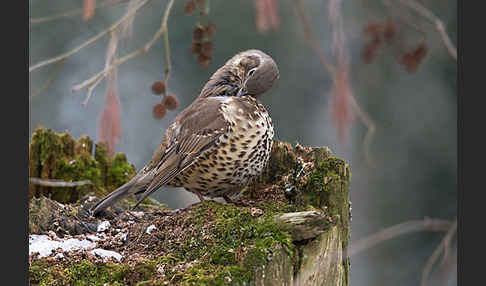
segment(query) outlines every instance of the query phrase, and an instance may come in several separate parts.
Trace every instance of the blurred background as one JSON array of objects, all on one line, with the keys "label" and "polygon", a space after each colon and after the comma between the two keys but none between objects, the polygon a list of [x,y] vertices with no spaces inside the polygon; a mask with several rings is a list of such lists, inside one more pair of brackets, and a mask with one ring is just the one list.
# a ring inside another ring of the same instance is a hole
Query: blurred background
[{"label": "blurred background", "polygon": [[[260,49],[273,57],[280,69],[280,80],[261,99],[273,118],[277,139],[309,146],[328,146],[334,154],[348,161],[352,172],[350,191],[352,206],[351,244],[394,225],[426,218],[454,221],[457,213],[456,61],[431,19],[440,18],[454,46],[457,38],[456,0],[363,0],[345,1],[333,0],[175,1],[168,17],[171,70],[166,90],[178,98],[179,106],[160,119],[154,118],[153,107],[161,102],[162,96],[153,94],[151,87],[154,82],[163,81],[166,64],[163,36],[157,39],[148,51],[126,61],[98,84],[85,105],[88,87],[72,93],[72,88],[102,71],[106,65],[145,46],[160,28],[168,2],[164,0],[61,0],[30,1],[29,56],[30,109],[29,132],[42,125],[58,132],[69,131],[76,139],[85,134],[96,140],[107,138],[113,142],[114,151],[125,153],[138,170],[148,162],[161,140],[164,131],[179,112],[194,100],[212,73],[236,53],[248,49]],[[441,245],[447,231],[431,231],[425,227],[416,232],[409,232],[380,242],[351,256],[351,285],[419,285],[431,256]],[[456,245],[454,237],[446,259],[438,259],[427,285],[456,285]],[[38,63],[71,51],[118,21],[137,5],[141,6],[130,25],[126,25],[113,36],[109,33],[61,61],[36,67]],[[181,189],[160,189],[152,197],[172,208],[182,208],[197,201],[194,195]],[[199,26],[212,28],[204,51],[198,50],[199,37],[194,30]]]}]

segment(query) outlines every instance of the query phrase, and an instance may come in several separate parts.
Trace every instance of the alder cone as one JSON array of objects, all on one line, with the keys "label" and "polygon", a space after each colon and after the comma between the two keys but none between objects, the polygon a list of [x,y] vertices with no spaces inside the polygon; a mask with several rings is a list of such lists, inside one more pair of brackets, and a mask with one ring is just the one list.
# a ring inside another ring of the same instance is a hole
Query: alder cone
[{"label": "alder cone", "polygon": [[214,35],[216,31],[216,29],[214,25],[210,24],[209,24],[205,26],[204,29],[207,35],[208,36],[210,37]]},{"label": "alder cone", "polygon": [[172,94],[168,94],[170,95],[165,96],[162,102],[162,103],[168,110],[172,110],[176,109],[179,105],[179,102],[176,96]]},{"label": "alder cone", "polygon": [[185,3],[184,8],[184,12],[186,15],[190,15],[193,14],[196,8],[196,3],[195,5],[194,1],[189,1]]},{"label": "alder cone", "polygon": [[153,116],[154,118],[159,120],[163,118],[166,114],[167,113],[167,109],[164,104],[159,103],[159,104],[154,105],[152,112],[153,112]]},{"label": "alder cone", "polygon": [[153,94],[158,95],[165,93],[165,83],[160,81],[157,81],[153,83],[151,88],[153,93]]},{"label": "alder cone", "polygon": [[208,41],[202,43],[200,51],[201,54],[207,57],[211,57],[213,54],[214,50],[212,42]]}]

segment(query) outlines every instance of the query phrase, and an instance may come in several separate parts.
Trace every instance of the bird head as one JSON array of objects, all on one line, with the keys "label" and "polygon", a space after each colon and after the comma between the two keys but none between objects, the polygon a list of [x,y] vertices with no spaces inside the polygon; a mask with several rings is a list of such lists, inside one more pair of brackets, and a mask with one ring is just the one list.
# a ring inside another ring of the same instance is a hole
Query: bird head
[{"label": "bird head", "polygon": [[213,74],[201,93],[202,97],[215,96],[242,96],[247,95],[257,97],[271,88],[279,77],[279,71],[275,62],[270,56],[259,50],[253,49],[238,53],[229,60],[219,69]]},{"label": "bird head", "polygon": [[233,67],[237,70],[238,74],[241,79],[241,85],[237,95],[238,96],[249,94],[248,95],[256,97],[270,89],[279,77],[279,70],[274,60],[262,51],[253,49],[254,50],[249,50],[239,53],[229,60],[226,64]]}]

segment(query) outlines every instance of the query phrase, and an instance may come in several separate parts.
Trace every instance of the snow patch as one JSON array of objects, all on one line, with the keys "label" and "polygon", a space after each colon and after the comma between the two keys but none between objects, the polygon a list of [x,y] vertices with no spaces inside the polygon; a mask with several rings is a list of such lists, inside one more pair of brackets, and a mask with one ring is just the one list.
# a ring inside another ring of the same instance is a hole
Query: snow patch
[{"label": "snow patch", "polygon": [[47,235],[37,235],[33,234],[29,236],[29,256],[35,253],[39,253],[39,257],[45,257],[51,255],[57,248],[61,248],[64,251],[69,251],[81,249],[87,249],[96,247],[96,244],[85,239],[81,240],[76,239],[72,238],[70,239],[57,241],[53,240]]},{"label": "snow patch", "polygon": [[98,248],[93,250],[89,252],[94,255],[98,256],[104,259],[107,258],[114,258],[119,261],[121,260],[122,256],[122,255],[116,252]]},{"label": "snow patch", "polygon": [[155,225],[151,224],[153,225],[149,225],[151,226],[147,227],[146,232],[147,234],[151,234],[152,231],[156,229],[157,229]]},{"label": "snow patch", "polygon": [[100,223],[97,227],[97,232],[103,232],[108,229],[111,225],[109,221],[104,221]]}]

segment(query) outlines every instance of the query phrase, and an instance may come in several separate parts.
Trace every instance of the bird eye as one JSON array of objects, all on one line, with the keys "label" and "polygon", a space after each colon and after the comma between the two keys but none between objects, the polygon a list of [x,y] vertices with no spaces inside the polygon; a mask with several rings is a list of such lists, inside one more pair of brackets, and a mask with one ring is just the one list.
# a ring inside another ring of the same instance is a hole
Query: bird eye
[{"label": "bird eye", "polygon": [[252,76],[256,70],[256,68],[251,69],[248,73],[248,76]]}]

